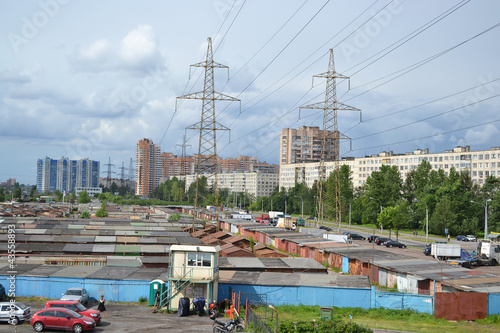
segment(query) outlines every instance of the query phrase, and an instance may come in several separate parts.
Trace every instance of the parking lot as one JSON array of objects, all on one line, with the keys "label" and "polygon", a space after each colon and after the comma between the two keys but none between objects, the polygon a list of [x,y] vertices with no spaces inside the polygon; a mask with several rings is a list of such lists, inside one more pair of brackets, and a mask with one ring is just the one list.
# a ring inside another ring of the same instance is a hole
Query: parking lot
[{"label": "parking lot", "polygon": [[[145,305],[129,304],[123,304],[110,302],[106,304],[107,312],[107,318],[103,318],[101,322],[92,332],[135,332],[139,333],[160,332],[213,332],[212,321],[206,316],[191,315],[184,317],[178,317],[176,313],[169,314],[157,313],[152,313],[152,308]],[[28,322],[23,324],[17,325],[17,332],[21,333],[30,332],[35,332]],[[16,327],[6,323],[0,323],[0,332],[15,332]],[[33,314],[38,310],[35,303],[21,301],[26,305],[31,307],[31,313]],[[97,303],[95,302],[88,307],[97,309]],[[44,330],[44,332],[62,332],[54,330]],[[39,302],[38,308],[43,307]]]}]

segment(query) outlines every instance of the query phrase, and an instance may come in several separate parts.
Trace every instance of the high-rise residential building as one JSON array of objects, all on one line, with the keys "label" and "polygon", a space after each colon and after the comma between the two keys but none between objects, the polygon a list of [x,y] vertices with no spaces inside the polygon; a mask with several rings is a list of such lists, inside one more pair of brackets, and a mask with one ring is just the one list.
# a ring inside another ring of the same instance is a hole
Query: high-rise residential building
[{"label": "high-rise residential building", "polygon": [[98,187],[99,183],[100,162],[87,159],[73,160],[63,157],[58,160],[47,157],[37,161],[37,190],[39,193],[50,192],[57,190],[64,192],[70,193],[74,192],[76,187],[90,187],[94,188]]},{"label": "high-rise residential building", "polygon": [[304,126],[297,129],[286,128],[281,130],[280,135],[280,165],[289,164],[319,162],[321,158],[322,142],[324,136],[325,138],[325,144],[324,161],[335,161],[334,144],[334,133],[330,131],[325,132],[317,127]]},{"label": "high-rise residential building", "polygon": [[147,198],[151,193],[159,184],[163,174],[162,169],[162,158],[160,146],[154,144],[152,140],[145,138],[137,142],[136,157],[136,194]]}]

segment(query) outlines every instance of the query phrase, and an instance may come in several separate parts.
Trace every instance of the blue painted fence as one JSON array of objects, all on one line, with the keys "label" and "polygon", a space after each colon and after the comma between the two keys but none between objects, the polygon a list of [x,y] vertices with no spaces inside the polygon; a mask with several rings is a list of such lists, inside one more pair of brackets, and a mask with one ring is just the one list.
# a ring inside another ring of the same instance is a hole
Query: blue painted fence
[{"label": "blue painted fence", "polygon": [[241,292],[245,297],[252,298],[251,295],[265,295],[265,300],[268,304],[277,305],[318,305],[322,307],[357,307],[365,309],[376,308],[384,308],[400,310],[405,309],[411,309],[423,313],[434,314],[434,300],[432,296],[410,294],[381,292],[377,292],[374,287],[365,289],[299,286],[295,287],[283,286],[262,286],[231,284],[219,284],[219,299],[230,298],[229,288],[237,292]]},{"label": "blue painted fence", "polygon": [[[377,292],[374,287],[362,289],[325,287],[297,286],[272,286],[229,284],[219,284],[219,300],[230,297],[229,288],[241,292],[246,298],[250,295],[265,295],[265,301],[270,304],[277,305],[318,305],[324,307],[358,307],[366,309],[373,308],[383,308],[400,310],[405,309],[410,309],[423,313],[434,314],[434,300],[432,296],[401,293]],[[85,287],[89,292],[90,296],[98,299],[102,293],[108,301],[137,302],[141,297],[148,298],[150,281],[140,280],[119,280],[89,279],[58,277],[42,277],[16,276],[15,291],[16,296],[24,297],[39,296],[54,299],[59,299],[64,291],[71,287]],[[500,314],[500,294],[488,294],[488,304],[487,315]],[[8,276],[0,276],[0,283],[4,285],[8,292],[9,284]]]},{"label": "blue painted fence", "polygon": [[[22,297],[40,296],[58,300],[64,292],[69,288],[74,287],[81,287],[86,288],[90,296],[97,299],[103,294],[108,301],[136,302],[142,297],[148,298],[149,294],[149,285],[150,281],[138,280],[116,280],[94,279],[89,279],[58,277],[57,278],[41,277],[17,276],[15,286],[15,295]],[[10,283],[7,276],[0,276],[0,282],[8,291]]]}]

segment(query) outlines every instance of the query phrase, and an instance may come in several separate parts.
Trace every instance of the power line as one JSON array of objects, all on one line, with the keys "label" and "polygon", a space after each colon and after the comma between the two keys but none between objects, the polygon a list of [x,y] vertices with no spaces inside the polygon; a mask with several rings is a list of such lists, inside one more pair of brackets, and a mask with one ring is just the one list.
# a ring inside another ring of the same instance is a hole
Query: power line
[{"label": "power line", "polygon": [[496,95],[491,96],[481,100],[456,108],[431,116],[415,121],[395,127],[374,133],[355,138],[352,141],[361,139],[375,135],[385,133],[394,130],[402,128],[408,126],[434,118],[446,114],[462,109],[466,107],[474,105],[497,97],[500,96],[500,94],[496,94]]},{"label": "power line", "polygon": [[351,90],[357,89],[361,87],[378,81],[399,73],[400,74],[380,84],[361,93],[346,100],[347,101],[351,100],[367,93],[377,88],[398,78],[426,64],[431,61],[436,59],[449,52],[484,34],[500,26],[500,23],[498,23],[493,26],[471,37],[466,40],[459,43],[449,48],[423,60],[387,75],[380,78],[353,88]]},{"label": "power line", "polygon": [[[500,122],[500,119],[496,119],[490,121],[478,124],[460,128],[461,129],[452,130],[431,135],[406,140],[402,141],[394,142],[392,143],[382,144],[382,146],[385,146],[401,144],[411,142],[417,140],[426,139],[434,137],[452,133],[460,131],[477,127],[494,123],[499,122]],[[381,144],[374,146],[361,148],[357,149],[353,149],[352,151],[356,151],[369,149],[373,149],[381,146]]]}]

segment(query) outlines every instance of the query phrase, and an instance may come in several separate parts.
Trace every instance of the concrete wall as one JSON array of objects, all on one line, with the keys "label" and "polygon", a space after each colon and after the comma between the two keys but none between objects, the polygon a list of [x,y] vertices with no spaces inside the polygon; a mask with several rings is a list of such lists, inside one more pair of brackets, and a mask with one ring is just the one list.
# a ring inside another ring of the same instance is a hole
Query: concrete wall
[{"label": "concrete wall", "polygon": [[[16,276],[16,282],[15,295],[22,297],[40,296],[55,299],[60,299],[63,293],[70,287],[82,287],[87,289],[91,298],[99,299],[100,295],[104,295],[107,301],[138,302],[140,297],[148,298],[149,294],[149,283],[152,281],[134,280],[115,280],[93,279],[69,278],[59,278]],[[8,290],[8,276],[0,276],[0,281]]]}]

